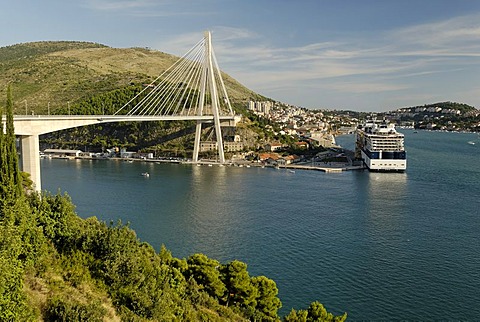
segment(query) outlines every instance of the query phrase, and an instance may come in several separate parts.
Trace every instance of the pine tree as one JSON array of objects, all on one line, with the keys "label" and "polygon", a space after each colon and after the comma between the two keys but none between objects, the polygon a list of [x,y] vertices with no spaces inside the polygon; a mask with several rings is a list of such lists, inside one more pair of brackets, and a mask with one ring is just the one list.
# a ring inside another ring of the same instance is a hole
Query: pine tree
[{"label": "pine tree", "polygon": [[12,91],[9,83],[7,90],[7,98],[6,121],[6,134],[7,152],[8,162],[11,179],[12,187],[12,191],[15,197],[20,196],[22,192],[21,177],[18,162],[18,157],[16,147],[16,139],[13,120],[13,106]]},{"label": "pine tree", "polygon": [[3,122],[1,127],[0,142],[0,180],[1,188],[0,199],[2,203],[2,206],[13,203],[16,199],[22,195],[22,186],[21,177],[18,165],[18,158],[16,148],[16,140],[13,122],[13,103],[11,86],[8,84],[7,93],[7,99],[5,112],[6,116],[5,134],[3,130]]},{"label": "pine tree", "polygon": [[6,159],[7,161],[6,153],[5,136],[4,131],[3,118],[4,110],[3,106],[0,106],[0,200],[3,201],[5,197],[7,188],[7,174]]}]

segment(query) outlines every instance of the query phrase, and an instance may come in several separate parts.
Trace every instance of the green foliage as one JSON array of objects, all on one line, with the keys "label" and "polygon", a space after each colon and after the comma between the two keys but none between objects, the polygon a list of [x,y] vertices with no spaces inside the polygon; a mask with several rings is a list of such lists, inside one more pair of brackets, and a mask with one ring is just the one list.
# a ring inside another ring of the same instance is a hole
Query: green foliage
[{"label": "green foliage", "polygon": [[[79,42],[36,42],[0,48],[0,85],[10,82],[15,85],[18,102],[14,107],[15,114],[112,114],[127,102],[144,87],[175,62],[179,58],[167,54],[142,48],[117,49],[93,43]],[[53,148],[79,148],[97,152],[114,146],[131,148],[137,150],[149,148],[149,152],[157,151],[164,156],[189,156],[193,146],[193,132],[185,133],[189,135],[187,139],[180,139],[176,134],[191,125],[183,123],[181,127],[170,126],[168,130],[159,125],[143,125],[137,129],[132,123],[127,125],[109,124],[65,131],[40,137],[41,143]],[[227,75],[222,75],[235,111],[241,109],[249,99],[264,100],[259,95],[249,90]],[[195,96],[189,96],[187,100],[195,100]],[[0,96],[4,89],[0,88]]]},{"label": "green foliage", "polygon": [[22,171],[23,172],[20,172],[21,179],[22,189],[28,193],[30,193],[34,191],[33,184],[34,184],[30,177],[30,174]]},{"label": "green foliage", "polygon": [[0,312],[0,321],[15,321],[20,320],[26,309],[26,298],[23,292],[23,276],[24,270],[22,262],[17,258],[21,253],[21,239],[17,234],[17,229],[13,226],[2,225],[0,228]]},{"label": "green foliage", "polygon": [[237,260],[235,260],[223,266],[222,271],[223,275],[222,277],[227,288],[227,306],[235,306],[241,309],[244,315],[248,317],[252,316],[255,310],[258,290],[253,286],[247,269],[247,264],[244,263]]},{"label": "green foliage", "polygon": [[[189,310],[188,302],[185,302],[181,295],[186,293],[186,282],[182,274],[176,269],[161,262],[158,256],[150,245],[140,242],[133,231],[120,223],[108,226],[92,218],[84,222],[84,226],[81,230],[83,234],[76,234],[74,243],[78,249],[76,257],[89,266],[91,277],[101,280],[106,286],[115,304],[125,316],[136,316],[150,319],[157,318],[166,318],[186,314]],[[77,279],[79,274],[72,270],[72,277]],[[85,253],[82,260],[81,252]]]},{"label": "green foliage", "polygon": [[[5,112],[6,116],[5,131],[5,135],[3,132],[3,122],[0,128],[0,203],[2,208],[11,204],[22,195],[22,181],[18,165],[18,158],[16,148],[16,140],[13,122],[13,107],[12,90],[10,85],[8,85],[7,92],[7,99]],[[3,116],[3,111],[0,112]]]},{"label": "green foliage", "polygon": [[340,316],[335,316],[331,313],[327,312],[323,305],[320,302],[316,301],[312,302],[307,310],[298,310],[292,309],[291,311],[284,319],[285,322],[341,322],[345,321],[347,317],[347,312]]},{"label": "green foliage", "polygon": [[278,309],[280,309],[282,305],[280,300],[278,297],[278,289],[274,281],[264,276],[260,276],[256,277],[253,277],[252,280],[253,287],[256,288],[258,293],[256,309],[258,318],[264,321],[276,321],[278,317],[277,314]]},{"label": "green foliage", "polygon": [[59,41],[58,41],[49,41],[45,42],[37,42],[27,43],[3,47],[4,48],[0,48],[0,62],[5,63],[10,61],[14,61],[20,59],[25,59],[31,57],[35,57],[41,55],[73,49],[84,48],[84,49],[91,48],[101,48],[105,46],[99,44],[88,42]]},{"label": "green foliage", "polygon": [[308,311],[306,310],[298,310],[292,309],[288,315],[284,317],[284,321],[287,322],[307,322],[308,315]]},{"label": "green foliage", "polygon": [[105,308],[102,307],[100,301],[89,301],[86,303],[68,295],[62,294],[62,296],[54,296],[48,300],[45,316],[46,320],[51,321],[78,322],[101,322],[106,312]]},{"label": "green foliage", "polygon": [[[131,84],[123,88],[115,89],[105,93],[99,93],[77,103],[72,104],[71,106],[64,106],[56,110],[54,114],[63,115],[69,114],[76,115],[112,115],[118,111],[121,107],[127,103],[134,97],[141,92],[143,86]],[[133,106],[144,96],[140,96],[133,102]],[[123,111],[119,114],[124,114],[129,111]]]},{"label": "green foliage", "polygon": [[54,245],[58,250],[69,249],[71,246],[72,240],[72,236],[76,233],[78,228],[77,224],[79,220],[78,216],[74,213],[74,206],[71,201],[70,197],[66,194],[62,196],[61,194],[53,195],[49,193],[45,193],[42,195],[32,194],[29,198],[30,204],[37,219],[37,223],[38,227],[42,228],[43,233]]},{"label": "green foliage", "polygon": [[191,277],[200,285],[202,285],[207,293],[212,296],[218,299],[222,299],[225,293],[226,289],[225,284],[221,281],[220,276],[220,263],[216,260],[210,259],[203,254],[194,254],[187,259],[188,268],[186,272],[184,273],[187,279]]},{"label": "green foliage", "polygon": [[[36,114],[47,114],[49,105],[51,113],[60,108],[67,108],[67,101],[73,106],[99,94],[104,93],[133,84],[149,83],[180,58],[162,52],[137,48],[117,49],[94,43],[65,41],[63,42],[41,42],[21,44],[0,48],[0,86],[8,82],[12,82],[18,87],[17,96],[20,102],[16,107],[19,112],[23,114],[25,110],[23,101],[28,102],[28,115],[31,109]],[[227,75],[222,75],[232,101],[247,101],[260,96],[249,90]],[[4,89],[0,89],[1,96]]]},{"label": "green foliage", "polygon": [[47,253],[45,240],[38,229],[36,228],[29,208],[24,198],[18,198],[14,204],[3,208],[4,216],[0,221],[0,321],[14,321],[23,320],[32,314],[30,309],[27,305],[26,296],[24,292],[24,288],[23,279],[26,269],[32,269],[36,270],[44,264],[44,259]]},{"label": "green foliage", "polygon": [[467,104],[454,102],[447,101],[445,102],[441,102],[430,104],[426,104],[422,106],[415,106],[418,107],[423,107],[427,108],[432,107],[439,107],[443,109],[453,109],[458,110],[462,112],[466,112],[468,111],[475,110],[475,107],[471,106]]},{"label": "green foliage", "polygon": [[60,258],[63,275],[63,279],[74,287],[78,287],[85,283],[89,284],[92,280],[89,268],[94,260],[90,254],[76,250],[77,251],[71,251],[68,253],[62,254]]}]

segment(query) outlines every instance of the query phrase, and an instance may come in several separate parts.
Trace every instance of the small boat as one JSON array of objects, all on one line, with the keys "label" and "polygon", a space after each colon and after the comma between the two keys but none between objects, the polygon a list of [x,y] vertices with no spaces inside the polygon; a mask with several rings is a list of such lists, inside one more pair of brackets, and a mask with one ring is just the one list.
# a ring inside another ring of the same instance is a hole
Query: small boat
[{"label": "small boat", "polygon": [[471,141],[466,142],[471,145],[475,145],[475,142]]},{"label": "small boat", "polygon": [[291,173],[295,173],[295,170],[287,170]]},{"label": "small boat", "polygon": [[147,177],[149,177],[150,176],[148,172],[144,172],[143,174],[142,172],[142,176]]}]

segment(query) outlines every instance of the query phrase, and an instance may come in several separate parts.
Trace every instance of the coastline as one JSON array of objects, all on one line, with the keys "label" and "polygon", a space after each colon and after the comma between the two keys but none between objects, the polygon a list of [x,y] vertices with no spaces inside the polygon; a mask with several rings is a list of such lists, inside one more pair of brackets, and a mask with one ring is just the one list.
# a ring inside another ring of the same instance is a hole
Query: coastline
[{"label": "coastline", "polygon": [[156,163],[160,164],[167,163],[202,166],[217,166],[242,167],[271,168],[279,170],[308,170],[319,171],[329,173],[337,173],[345,171],[363,170],[366,168],[361,165],[355,165],[351,162],[331,162],[327,163],[321,162],[303,162],[279,166],[269,165],[260,162],[242,161],[233,161],[223,164],[219,163],[214,160],[201,160],[195,163],[189,160],[170,158],[172,159],[150,159],[128,158],[113,157],[103,158],[87,157],[83,156],[75,157],[63,157],[53,156],[52,159],[76,160],[99,161],[116,161],[132,163],[135,162]]}]

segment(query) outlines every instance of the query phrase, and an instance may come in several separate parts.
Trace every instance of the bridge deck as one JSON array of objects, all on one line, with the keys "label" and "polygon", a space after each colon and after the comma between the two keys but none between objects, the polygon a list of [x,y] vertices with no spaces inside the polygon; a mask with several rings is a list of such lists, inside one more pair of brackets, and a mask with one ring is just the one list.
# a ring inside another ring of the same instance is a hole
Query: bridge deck
[{"label": "bridge deck", "polygon": [[[200,121],[204,123],[214,122],[214,115],[194,116],[176,115],[154,116],[136,116],[118,115],[114,116],[110,115],[15,115],[14,120],[15,133],[18,135],[39,135],[65,129],[81,126],[104,123],[121,122],[168,121]],[[237,117],[233,115],[219,116],[220,122],[229,122],[229,125],[235,125]]]}]

